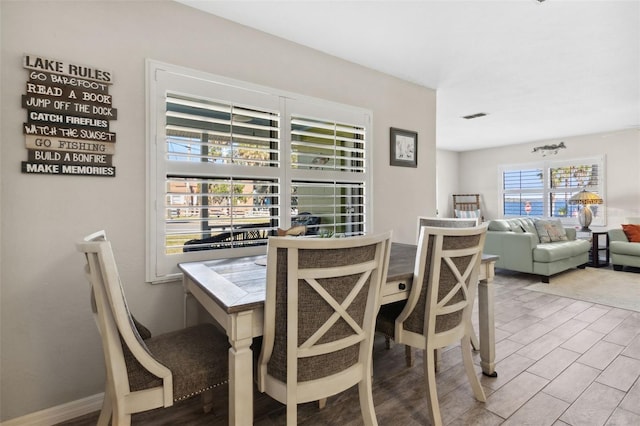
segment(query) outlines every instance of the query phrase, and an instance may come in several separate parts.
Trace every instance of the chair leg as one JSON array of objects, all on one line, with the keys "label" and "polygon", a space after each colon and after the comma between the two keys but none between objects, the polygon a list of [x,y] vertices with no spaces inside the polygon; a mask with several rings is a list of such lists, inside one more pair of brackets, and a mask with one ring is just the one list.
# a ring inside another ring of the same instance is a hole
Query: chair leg
[{"label": "chair leg", "polygon": [[113,416],[112,423],[113,426],[130,426],[131,424],[131,414],[129,413],[125,413],[115,412]]},{"label": "chair leg", "polygon": [[378,426],[372,395],[372,385],[371,376],[365,374],[358,385],[360,405],[365,426]]},{"label": "chair leg", "polygon": [[385,336],[385,349],[389,350],[391,347],[390,337],[389,336]]},{"label": "chair leg", "polygon": [[104,397],[101,411],[98,419],[97,426],[108,426],[112,415],[112,410],[111,399],[108,390],[104,392]]},{"label": "chair leg", "polygon": [[474,351],[479,351],[480,347],[479,344],[479,340],[474,330],[472,328],[471,335],[471,341],[472,347]]},{"label": "chair leg", "polygon": [[297,403],[294,401],[289,401],[286,406],[286,425],[288,426],[292,426],[297,425]]},{"label": "chair leg", "polygon": [[203,407],[204,414],[209,413],[212,411],[214,398],[213,390],[209,389],[201,394],[201,398]]},{"label": "chair leg", "polygon": [[462,338],[461,345],[463,364],[469,381],[475,396],[478,401],[485,402],[486,398],[485,394],[477,375],[474,367],[473,362],[471,350],[471,343],[470,336],[466,336]]},{"label": "chair leg", "polygon": [[124,397],[120,398],[114,397],[115,393],[113,390],[109,395],[110,399],[111,423],[112,426],[131,426],[131,413],[126,410],[127,403]]},{"label": "chair leg", "polygon": [[405,355],[406,363],[407,367],[413,367],[414,363],[413,351],[411,346],[407,345],[405,345]]},{"label": "chair leg", "polygon": [[318,399],[319,406],[320,411],[326,407],[327,399],[328,398],[323,398],[319,400]]},{"label": "chair leg", "polygon": [[431,348],[427,348],[424,352],[424,371],[426,386],[428,412],[433,426],[441,426],[442,424],[440,412],[436,387],[435,372],[435,349]]}]

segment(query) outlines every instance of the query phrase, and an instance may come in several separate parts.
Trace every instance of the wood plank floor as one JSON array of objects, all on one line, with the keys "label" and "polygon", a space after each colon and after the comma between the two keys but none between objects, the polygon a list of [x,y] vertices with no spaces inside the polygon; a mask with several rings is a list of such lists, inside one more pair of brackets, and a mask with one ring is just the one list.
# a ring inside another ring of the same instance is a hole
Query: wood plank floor
[{"label": "wood plank floor", "polygon": [[[488,399],[486,403],[476,402],[463,371],[459,347],[448,348],[443,354],[441,368],[437,376],[438,393],[444,425],[640,425],[640,313],[526,290],[526,286],[539,281],[536,277],[499,270],[495,282],[496,345],[498,378],[480,377]],[[405,367],[403,346],[395,345],[389,350],[385,350],[383,338],[377,336],[374,348],[374,401],[379,425],[429,425],[424,394],[422,354],[417,352],[415,367]],[[164,410],[155,410],[133,416],[132,425],[227,425],[227,387],[222,387],[216,392],[217,402],[213,413],[202,414],[199,397]],[[329,399],[326,408],[320,411],[316,404],[303,404],[298,407],[298,423],[302,425],[362,425],[357,390],[353,388]],[[284,407],[266,396],[255,392],[255,425],[283,425],[285,417]],[[98,412],[60,424],[67,426],[95,425]],[[618,272],[629,275],[630,285],[640,285],[640,275],[636,272]],[[479,373],[479,356],[476,352],[474,356]]]}]

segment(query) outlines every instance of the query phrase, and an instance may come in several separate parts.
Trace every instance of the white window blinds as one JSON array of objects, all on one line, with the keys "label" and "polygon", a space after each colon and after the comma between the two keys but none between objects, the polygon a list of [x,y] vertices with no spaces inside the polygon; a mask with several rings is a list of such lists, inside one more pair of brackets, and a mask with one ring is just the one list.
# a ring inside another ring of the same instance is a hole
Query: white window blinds
[{"label": "white window blinds", "polygon": [[365,234],[370,225],[368,217],[370,184],[369,161],[370,143],[368,139],[371,113],[366,110],[309,98],[155,62],[148,61],[149,124],[147,280],[154,282],[174,278],[178,273],[177,263],[184,262],[265,253],[268,236],[277,235],[277,229],[299,224],[306,224],[309,236]]},{"label": "white window blinds", "polygon": [[544,186],[544,173],[542,167],[533,167],[528,168],[509,170],[505,170],[502,175],[503,189],[502,202],[503,211],[505,216],[523,216],[527,215],[540,217],[544,216],[543,194]]},{"label": "white window blinds", "polygon": [[[605,160],[603,156],[594,158],[554,161],[548,161],[530,165],[505,166],[501,170],[502,192],[501,190],[503,216],[519,216],[550,217],[559,218],[569,224],[576,220],[579,206],[570,204],[569,201],[573,195],[584,189],[599,195],[606,201],[604,194],[605,182],[604,168]],[[603,227],[606,223],[606,209],[604,205],[592,206],[594,217],[593,225]]]},{"label": "white window blinds", "polygon": [[303,117],[293,116],[291,120],[291,167],[301,169],[332,170],[359,173],[365,173],[365,156],[364,131],[363,127],[332,122],[315,120]]},{"label": "white window blinds", "polygon": [[223,164],[235,164],[249,166],[277,167],[279,151],[279,115],[273,112],[244,108],[237,106],[196,99],[169,93],[167,97],[166,127],[167,135],[167,160],[172,161],[196,161]]}]

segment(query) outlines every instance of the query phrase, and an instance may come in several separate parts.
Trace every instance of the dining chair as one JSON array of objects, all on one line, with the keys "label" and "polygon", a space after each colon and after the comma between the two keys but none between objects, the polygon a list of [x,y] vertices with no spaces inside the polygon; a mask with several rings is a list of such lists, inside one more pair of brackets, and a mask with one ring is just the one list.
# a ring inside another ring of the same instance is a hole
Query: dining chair
[{"label": "dining chair", "polygon": [[[418,218],[418,236],[421,226],[441,227],[450,228],[464,228],[477,226],[481,223],[479,217],[471,218],[444,218],[420,216]],[[471,339],[473,350],[479,350],[479,342],[474,330]],[[439,368],[440,358],[440,348],[436,352],[436,372]]]},{"label": "dining chair", "polygon": [[113,425],[130,425],[131,414],[157,408],[171,406],[176,402],[201,394],[205,412],[209,412],[213,404],[213,388],[228,382],[228,342],[225,335],[217,330],[212,324],[203,324],[155,336],[131,315],[124,294],[111,245],[103,230],[86,237],[77,244],[77,250],[85,254],[87,263],[85,270],[91,286],[91,305],[102,341],[106,370],[106,382],[103,405],[97,425],[108,425],[111,418]]},{"label": "dining chair", "polygon": [[435,375],[436,349],[460,343],[464,368],[475,396],[480,401],[485,402],[485,395],[475,371],[472,358],[471,337],[473,333],[471,318],[477,288],[480,263],[487,227],[487,223],[479,226],[468,228],[421,227],[419,237],[412,285],[406,304],[402,306],[395,304],[381,306],[377,321],[377,328],[393,329],[393,337],[396,342],[424,350],[424,370],[429,414],[434,425],[442,425],[437,396]]},{"label": "dining chair", "polygon": [[480,220],[480,222],[484,222],[484,217],[481,210],[480,194],[452,194],[453,202],[453,210],[455,218],[476,218]]},{"label": "dining chair", "polygon": [[[417,234],[419,235],[422,226],[453,228],[461,228],[478,226],[479,218],[445,218],[422,216],[418,216],[418,221]],[[386,327],[384,323],[377,325],[377,331],[381,332],[385,337],[385,341],[386,349],[390,349],[394,331],[393,324]],[[414,358],[411,346],[405,345],[405,352],[406,365],[411,368],[414,363]],[[439,371],[440,355],[440,350],[436,350],[435,370]],[[478,340],[474,333],[472,337],[472,342],[473,348],[477,350],[479,347]],[[404,304],[404,302],[399,302],[399,304]]]},{"label": "dining chair", "polygon": [[287,425],[297,424],[297,404],[322,400],[358,384],[361,413],[366,425],[377,425],[372,396],[372,352],[374,329],[382,285],[386,280],[391,242],[391,232],[378,235],[343,238],[306,239],[282,237],[270,237],[267,251],[267,282],[264,312],[264,332],[257,374],[258,389],[285,405]]}]

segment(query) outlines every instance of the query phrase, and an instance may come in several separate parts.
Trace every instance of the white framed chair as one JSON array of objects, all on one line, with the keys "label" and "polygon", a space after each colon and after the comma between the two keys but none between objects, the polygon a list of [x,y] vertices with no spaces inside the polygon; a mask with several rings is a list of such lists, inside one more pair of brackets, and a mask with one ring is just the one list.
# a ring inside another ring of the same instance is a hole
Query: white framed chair
[{"label": "white framed chair", "polygon": [[[418,218],[418,236],[420,233],[420,228],[423,226],[437,227],[452,228],[465,228],[474,227],[480,225],[481,221],[479,217],[465,218],[443,218],[420,216]],[[472,346],[475,350],[479,350],[479,342],[475,332],[472,335]],[[436,372],[438,368],[440,356],[440,350],[436,350]],[[413,360],[411,356],[411,365],[413,364]]]},{"label": "white framed chair", "polygon": [[264,334],[257,372],[258,389],[286,405],[287,425],[297,423],[297,404],[314,401],[321,401],[358,384],[361,410],[366,425],[377,425],[373,403],[371,376],[374,327],[379,304],[381,288],[386,279],[391,242],[391,231],[380,235],[338,238],[305,239],[285,237],[271,237],[268,244],[267,257],[267,284],[264,314]]},{"label": "white framed chair", "polygon": [[480,194],[452,194],[453,204],[454,218],[478,218],[480,222],[484,222],[484,218],[481,209]]},{"label": "white framed chair", "polygon": [[[417,225],[417,233],[419,237],[421,227],[425,226],[451,228],[465,228],[478,226],[479,222],[479,218],[444,218],[424,216],[418,216]],[[385,340],[386,348],[390,349],[391,345],[390,341],[393,337],[394,329],[392,324],[387,324],[381,323],[377,325],[377,330],[385,335]],[[413,352],[411,346],[405,346],[405,357],[407,366],[412,368],[414,361]],[[478,340],[474,333],[472,337],[472,342],[474,349],[479,348]],[[438,369],[440,354],[440,350],[436,350],[436,372]]]},{"label": "white framed chair", "polygon": [[174,402],[202,394],[205,412],[209,412],[213,404],[213,388],[228,381],[228,342],[225,335],[210,324],[203,324],[155,336],[133,318],[127,304],[110,242],[106,238],[105,231],[100,231],[86,237],[76,245],[79,252],[84,253],[87,261],[86,273],[91,286],[91,305],[102,341],[106,370],[106,381],[104,401],[97,425],[108,425],[110,420],[113,425],[130,425],[131,414],[157,408],[172,406]]},{"label": "white framed chair", "polygon": [[488,224],[470,228],[461,228],[421,227],[412,286],[408,299],[404,307],[397,305],[385,305],[381,307],[378,317],[378,326],[386,329],[393,327],[394,340],[399,343],[424,350],[424,368],[429,414],[434,425],[442,425],[437,396],[435,376],[436,350],[460,342],[465,371],[475,396],[480,401],[485,401],[485,395],[475,371],[472,358],[471,340],[473,333],[471,317],[477,290],[479,270],[484,242]]}]

